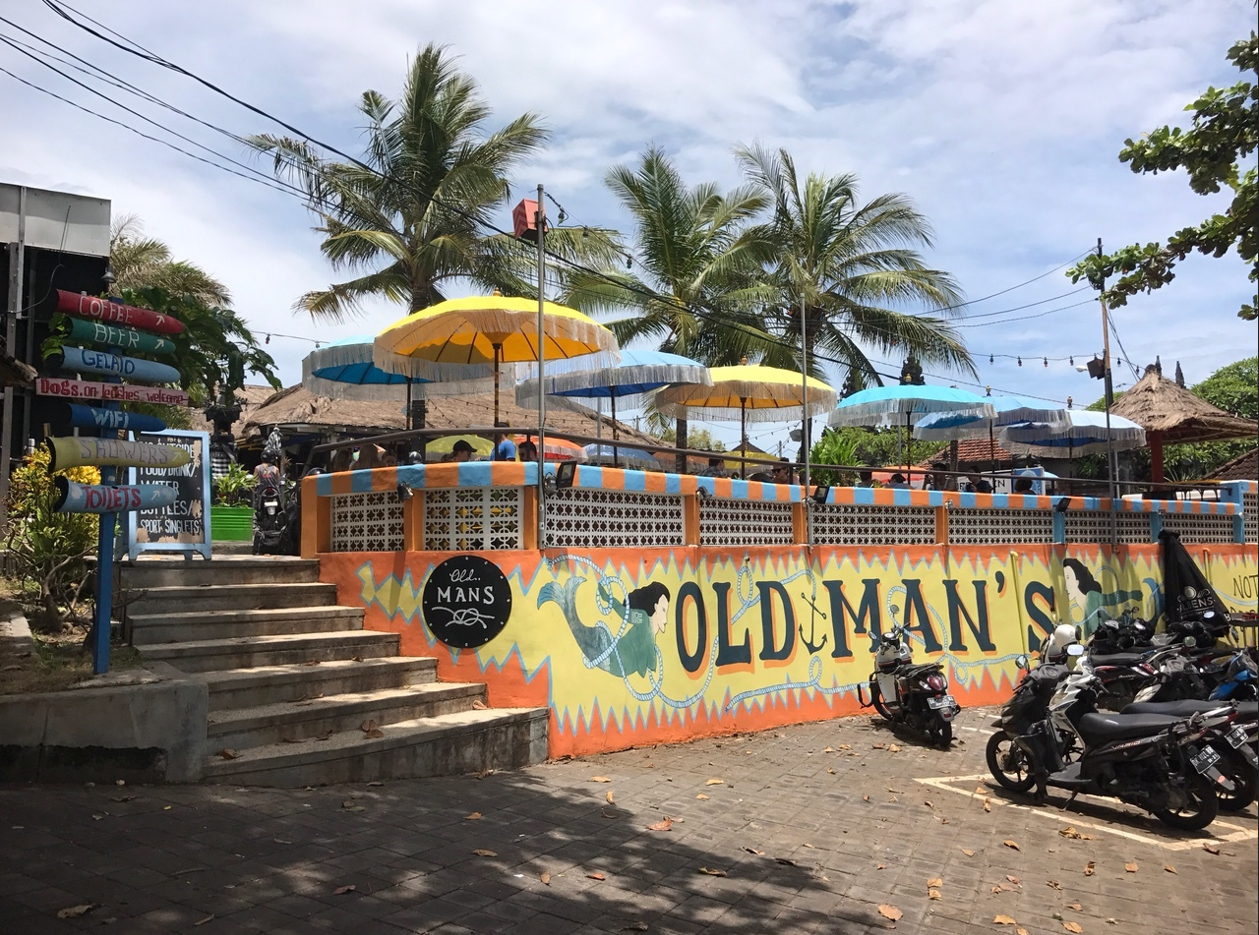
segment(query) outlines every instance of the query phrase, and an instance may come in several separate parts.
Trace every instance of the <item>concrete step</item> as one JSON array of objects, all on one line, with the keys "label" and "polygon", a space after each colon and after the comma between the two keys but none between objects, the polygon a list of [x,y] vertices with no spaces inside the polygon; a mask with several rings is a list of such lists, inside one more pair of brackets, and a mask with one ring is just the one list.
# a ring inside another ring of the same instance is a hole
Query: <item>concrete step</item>
[{"label": "concrete step", "polygon": [[208,719],[207,744],[211,752],[226,748],[240,751],[251,748],[327,737],[331,734],[360,730],[364,723],[373,722],[382,729],[389,724],[427,718],[469,710],[478,702],[483,702],[486,691],[484,684],[434,682],[416,686],[309,698],[301,701],[277,703],[227,711],[211,712]]},{"label": "concrete step", "polygon": [[360,661],[346,660],[326,661],[317,666],[298,664],[267,666],[246,669],[205,672],[203,677],[209,687],[209,711],[214,711],[300,701],[314,697],[397,688],[434,682],[436,678],[436,659],[423,657],[386,657],[382,658],[364,658]]},{"label": "concrete step", "polygon": [[319,564],[317,560],[306,560],[289,556],[221,556],[210,561],[144,557],[132,562],[124,562],[119,567],[120,582],[123,588],[191,587],[222,584],[283,584],[305,582],[317,582],[319,578]]},{"label": "concrete step", "polygon": [[288,787],[473,773],[491,769],[514,769],[545,761],[548,708],[516,709],[476,709],[384,725],[380,738],[368,738],[360,729],[333,734],[322,740],[317,739],[244,749],[232,760],[211,753],[205,760],[204,782]]},{"label": "concrete step", "polygon": [[134,646],[242,638],[271,635],[330,632],[362,629],[363,608],[332,606],[313,606],[309,607],[176,613],[130,614],[131,641]]},{"label": "concrete step", "polygon": [[234,669],[307,663],[313,666],[326,661],[397,656],[401,639],[398,634],[363,630],[347,630],[327,633],[281,634],[241,638],[141,645],[137,647],[144,658],[163,661],[185,672],[201,672],[218,669]]},{"label": "concrete step", "polygon": [[169,612],[183,613],[321,606],[336,604],[337,590],[333,583],[309,582],[285,582],[279,587],[275,583],[214,585],[137,588],[133,594],[127,596],[127,612],[129,616]]}]

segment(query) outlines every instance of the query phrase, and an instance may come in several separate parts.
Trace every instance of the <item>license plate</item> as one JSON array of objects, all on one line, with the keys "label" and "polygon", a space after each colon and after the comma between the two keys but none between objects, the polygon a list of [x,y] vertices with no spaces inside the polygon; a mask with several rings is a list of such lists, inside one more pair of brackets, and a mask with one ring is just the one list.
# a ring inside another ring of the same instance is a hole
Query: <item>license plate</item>
[{"label": "license plate", "polygon": [[1242,727],[1238,726],[1231,730],[1226,736],[1227,740],[1233,748],[1240,748],[1248,741],[1248,732]]},{"label": "license plate", "polygon": [[928,697],[928,705],[931,709],[950,708],[957,705],[954,699],[951,695]]},{"label": "license plate", "polygon": [[1214,765],[1220,758],[1219,753],[1211,747],[1207,747],[1189,759],[1191,763],[1198,773],[1204,773]]}]

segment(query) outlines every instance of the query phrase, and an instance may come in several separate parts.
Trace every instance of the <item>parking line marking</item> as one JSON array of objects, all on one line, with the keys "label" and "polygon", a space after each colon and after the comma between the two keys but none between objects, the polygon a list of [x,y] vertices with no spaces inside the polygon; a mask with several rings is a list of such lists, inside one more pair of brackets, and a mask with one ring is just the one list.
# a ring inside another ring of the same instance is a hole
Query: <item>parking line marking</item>
[{"label": "parking line marking", "polygon": [[[1203,836],[1180,840],[1169,840],[1095,821],[1075,813],[1068,812],[1059,807],[1048,808],[1041,806],[1025,805],[997,797],[988,800],[993,804],[1025,811],[1060,823],[1068,819],[1072,827],[1085,828],[1147,844],[1167,850],[1176,851],[1200,848],[1203,844],[1235,843],[1259,838],[1259,831],[1219,819],[1210,826],[1232,829],[1231,833]],[[982,782],[986,785],[991,778],[988,774],[977,774],[915,779],[916,782],[941,790],[973,798],[980,795],[974,791],[973,783]],[[1113,807],[1119,801],[1105,797],[1081,796],[1088,799],[1101,802]],[[958,788],[954,783],[971,783],[971,789]]]}]

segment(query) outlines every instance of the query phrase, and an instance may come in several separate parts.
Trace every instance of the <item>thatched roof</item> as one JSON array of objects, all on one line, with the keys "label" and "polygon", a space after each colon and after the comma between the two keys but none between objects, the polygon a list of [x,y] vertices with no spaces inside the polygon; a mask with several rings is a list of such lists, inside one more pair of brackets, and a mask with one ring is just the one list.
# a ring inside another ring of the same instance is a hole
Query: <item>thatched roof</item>
[{"label": "thatched roof", "polygon": [[[313,395],[299,384],[275,393],[261,405],[243,415],[244,429],[237,434],[247,437],[263,435],[274,424],[295,432],[341,433],[359,435],[400,431],[405,428],[403,407],[400,401],[383,402],[336,399]],[[427,428],[452,429],[493,424],[493,394],[471,394],[465,396],[428,398],[425,423]],[[547,431],[593,436],[597,434],[597,420],[602,422],[602,436],[610,440],[612,421],[606,416],[597,416],[593,410],[577,405],[570,405],[564,408],[547,408]],[[500,395],[500,419],[514,428],[537,425],[537,409],[517,406],[509,391]],[[660,440],[617,422],[619,440],[638,446],[659,447]]]},{"label": "thatched roof", "polygon": [[1136,422],[1149,433],[1160,433],[1164,443],[1195,442],[1259,437],[1259,423],[1236,416],[1214,406],[1174,382],[1163,377],[1154,366],[1147,367],[1145,375],[1112,406],[1111,412]]},{"label": "thatched roof", "polygon": [[1241,480],[1259,480],[1259,448],[1256,448],[1222,465],[1211,474],[1211,479],[1220,481]]}]

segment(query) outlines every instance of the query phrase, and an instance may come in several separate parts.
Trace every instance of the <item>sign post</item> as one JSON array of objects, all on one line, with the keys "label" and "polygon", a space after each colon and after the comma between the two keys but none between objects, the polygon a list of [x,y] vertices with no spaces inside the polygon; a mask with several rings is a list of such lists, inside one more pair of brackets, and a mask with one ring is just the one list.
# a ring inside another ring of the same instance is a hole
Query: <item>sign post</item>
[{"label": "sign post", "polygon": [[173,491],[171,503],[142,508],[127,514],[128,559],[134,560],[144,552],[182,552],[188,560],[198,553],[207,560],[211,560],[209,433],[170,430],[145,436],[145,441],[155,442],[166,448],[177,448],[186,452],[188,461],[175,469],[164,469],[155,465],[133,466],[129,472],[129,483],[137,486],[164,485]]}]

